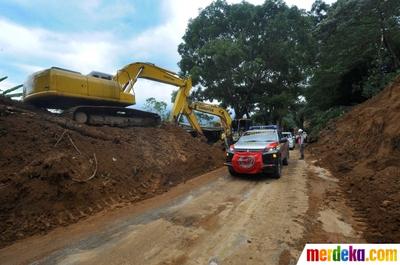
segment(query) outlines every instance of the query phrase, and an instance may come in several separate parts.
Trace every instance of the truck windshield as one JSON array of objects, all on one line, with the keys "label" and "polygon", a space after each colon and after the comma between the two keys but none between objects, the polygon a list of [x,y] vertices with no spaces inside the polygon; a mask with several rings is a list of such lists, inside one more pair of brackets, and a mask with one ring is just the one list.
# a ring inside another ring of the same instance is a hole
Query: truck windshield
[{"label": "truck windshield", "polygon": [[242,142],[240,143],[247,142],[273,142],[278,141],[278,137],[276,133],[274,132],[264,132],[262,133],[250,134],[244,135],[240,138],[238,142]]}]

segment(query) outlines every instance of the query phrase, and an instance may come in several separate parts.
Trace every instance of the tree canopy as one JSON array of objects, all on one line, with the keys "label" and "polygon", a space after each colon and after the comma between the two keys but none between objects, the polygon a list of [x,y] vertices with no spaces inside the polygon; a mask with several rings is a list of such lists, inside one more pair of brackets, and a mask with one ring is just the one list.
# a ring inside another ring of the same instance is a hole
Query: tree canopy
[{"label": "tree canopy", "polygon": [[330,109],[357,104],[376,94],[397,74],[400,66],[400,2],[396,0],[339,0],[330,6],[321,0],[316,0],[310,12],[287,6],[282,0],[267,0],[261,5],[256,6],[244,1],[238,4],[230,4],[222,0],[216,0],[200,12],[198,16],[190,21],[182,42],[178,48],[181,58],[179,64],[182,73],[191,75],[196,88],[192,96],[198,100],[217,100],[225,107],[232,107],[238,119],[246,115],[261,123],[279,123],[288,127],[301,126],[305,118],[312,121],[317,114],[325,117],[320,112],[341,113]]},{"label": "tree canopy", "polygon": [[202,11],[199,16],[191,21],[179,49],[182,59],[179,64],[183,73],[192,75],[194,85],[199,84],[199,88],[195,93],[198,99],[218,100],[225,106],[229,106],[233,108],[237,117],[241,117],[257,110],[263,112],[267,119],[279,120],[286,111],[286,103],[279,105],[283,100],[290,104],[299,95],[302,81],[305,75],[310,59],[307,48],[311,43],[310,19],[301,11],[295,7],[290,8],[282,1],[267,1],[263,6],[255,6],[246,2],[230,5],[223,1],[219,0],[214,2]]},{"label": "tree canopy", "polygon": [[153,97],[149,97],[151,98],[147,98],[145,104],[144,103],[144,108],[145,110],[159,114],[162,120],[166,120],[169,114],[167,111],[167,103],[163,101],[158,101]]}]

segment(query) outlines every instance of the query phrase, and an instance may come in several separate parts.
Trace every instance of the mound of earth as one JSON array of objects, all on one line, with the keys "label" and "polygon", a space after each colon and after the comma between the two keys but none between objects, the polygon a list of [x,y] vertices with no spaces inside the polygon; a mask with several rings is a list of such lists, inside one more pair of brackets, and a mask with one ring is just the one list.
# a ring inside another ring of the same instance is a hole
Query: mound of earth
[{"label": "mound of earth", "polygon": [[311,151],[321,158],[321,162],[341,177],[341,182],[346,191],[352,206],[356,208],[357,214],[361,219],[365,218],[370,226],[365,233],[366,239],[371,242],[400,242],[400,77],[375,97],[357,106],[351,111],[343,116],[321,133],[318,143],[311,146]]},{"label": "mound of earth", "polygon": [[180,127],[166,124],[158,128],[129,128],[95,127],[77,124],[68,119],[0,97],[0,247],[7,245],[16,240],[39,233],[44,233],[56,227],[70,224],[95,213],[117,205],[139,201],[167,191],[172,186],[223,165],[224,155],[220,148],[210,146],[201,138],[194,138]]}]

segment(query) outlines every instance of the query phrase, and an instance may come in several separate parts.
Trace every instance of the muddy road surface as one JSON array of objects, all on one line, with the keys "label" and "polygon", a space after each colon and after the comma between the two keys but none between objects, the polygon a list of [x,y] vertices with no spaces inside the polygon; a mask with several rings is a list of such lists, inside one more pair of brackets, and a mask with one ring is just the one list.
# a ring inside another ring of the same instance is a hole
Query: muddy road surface
[{"label": "muddy road surface", "polygon": [[296,150],[291,153],[290,165],[284,168],[281,179],[263,178],[242,178],[229,176],[224,167],[177,186],[167,193],[135,205],[121,206],[67,227],[57,229],[46,235],[25,239],[0,250],[0,263],[5,264],[152,264],[156,265],[177,264],[295,264],[306,242],[363,242],[363,232],[366,228],[363,219],[348,206],[340,190],[337,179],[326,170],[313,165],[313,159],[298,160]]}]

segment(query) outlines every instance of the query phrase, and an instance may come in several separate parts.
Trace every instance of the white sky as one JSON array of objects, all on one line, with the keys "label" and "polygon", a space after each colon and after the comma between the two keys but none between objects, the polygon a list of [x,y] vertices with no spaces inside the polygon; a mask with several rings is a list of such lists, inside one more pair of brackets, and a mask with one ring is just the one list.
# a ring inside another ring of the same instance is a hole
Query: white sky
[{"label": "white sky", "polygon": [[[0,83],[0,90],[22,83],[27,76],[35,71],[53,66],[58,66],[88,74],[92,70],[114,73],[126,64],[137,61],[150,62],[165,68],[175,71],[179,70],[177,66],[180,57],[177,51],[177,47],[181,42],[186,29],[188,20],[197,16],[200,8],[204,8],[212,2],[211,0],[160,0],[164,18],[163,23],[146,29],[133,36],[118,40],[117,33],[110,31],[84,32],[72,33],[52,30],[44,25],[40,27],[33,27],[28,24],[20,24],[5,16],[0,13],[0,61],[10,61],[9,65],[20,70],[18,76],[12,76],[7,70],[7,66],[1,65],[0,70],[0,76],[9,75],[9,79]],[[151,97],[170,103],[170,94],[176,88],[166,85],[141,79],[135,86],[136,101],[139,107],[147,98]],[[300,8],[310,10],[313,0],[286,0],[288,5],[296,5]],[[265,0],[247,0],[253,4],[262,4]],[[86,1],[77,1],[77,5],[82,5],[82,9],[87,7]],[[126,1],[115,1],[116,4],[126,5]],[[238,3],[242,0],[229,0],[228,3]],[[23,3],[31,3],[26,0],[17,0]],[[95,4],[100,1],[94,0],[89,0]],[[333,0],[325,1],[331,4]],[[87,14],[96,16],[100,14]],[[135,1],[129,4],[139,3]],[[87,12],[91,12],[90,8]]]}]

